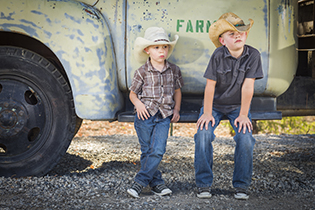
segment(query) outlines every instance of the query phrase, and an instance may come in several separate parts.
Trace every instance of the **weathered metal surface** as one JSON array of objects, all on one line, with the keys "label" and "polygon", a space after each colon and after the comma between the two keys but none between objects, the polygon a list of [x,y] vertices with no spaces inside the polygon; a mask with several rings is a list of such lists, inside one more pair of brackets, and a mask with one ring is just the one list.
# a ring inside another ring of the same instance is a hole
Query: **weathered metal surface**
[{"label": "weathered metal surface", "polygon": [[15,32],[27,35],[36,39],[43,43],[55,53],[65,69],[71,85],[75,101],[76,111],[79,117],[87,119],[113,119],[116,112],[122,108],[123,102],[120,92],[127,92],[135,70],[142,64],[136,62],[133,56],[133,47],[136,37],[143,36],[144,30],[151,26],[159,26],[165,28],[172,40],[176,33],[180,36],[179,40],[172,55],[169,60],[181,68],[185,83],[183,94],[203,94],[206,80],[202,77],[211,55],[215,48],[208,36],[208,27],[219,18],[221,14],[232,11],[237,14],[248,23],[249,18],[254,19],[255,23],[248,36],[247,43],[258,49],[262,56],[263,70],[265,75],[264,79],[255,81],[255,96],[276,97],[285,91],[289,86],[295,73],[297,64],[295,28],[295,20],[297,12],[297,3],[293,0],[254,0],[202,1],[196,2],[188,0],[151,1],[145,0],[132,1],[122,0],[87,0],[83,2],[96,7],[88,6],[79,1],[65,0],[0,0],[1,7],[0,18],[0,30]]},{"label": "weathered metal surface", "polygon": [[128,88],[126,84],[126,55],[125,51],[126,45],[126,41],[130,37],[126,37],[125,30],[126,32],[126,24],[128,21],[125,16],[126,6],[126,0],[100,0],[95,7],[100,11],[108,24],[111,34],[114,45],[114,51],[116,56],[116,60],[118,80],[119,87],[121,91],[128,91]]},{"label": "weathered metal surface", "polygon": [[89,5],[94,6],[98,3],[99,0],[82,0],[80,1],[76,0],[76,1],[84,3]]},{"label": "weathered metal surface", "polygon": [[123,104],[121,94],[118,88],[116,65],[110,32],[103,17],[97,10],[82,3],[68,0],[48,0],[0,0],[1,7],[0,26],[0,30],[24,34],[34,38],[42,42],[54,52],[64,67],[70,81],[74,97],[76,112],[79,117],[87,119],[113,119],[117,111],[121,109]]},{"label": "weathered metal surface", "polygon": [[297,50],[297,43],[298,43],[296,34],[297,32],[296,26],[297,16],[297,1],[293,0],[271,0],[270,3],[270,22],[268,23],[270,26],[270,32],[269,36],[270,42],[269,65],[270,70],[269,71],[266,89],[264,94],[268,96],[278,96],[287,90],[291,83],[295,75],[297,67],[298,54]]},{"label": "weathered metal surface", "polygon": [[287,89],[291,81],[296,70],[294,29],[296,6],[293,0],[286,1],[282,0],[271,1],[251,0],[245,0],[237,1],[233,0],[225,1],[199,1],[198,3],[189,0],[149,1],[144,0],[140,1],[127,1],[127,53],[126,57],[127,67],[127,83],[129,86],[134,72],[141,64],[136,62],[133,56],[133,48],[134,40],[139,36],[143,36],[145,29],[151,26],[157,26],[164,27],[168,32],[171,38],[177,33],[180,37],[173,53],[169,60],[179,66],[182,71],[185,83],[183,90],[184,93],[202,94],[203,93],[206,80],[202,77],[211,55],[215,48],[208,36],[208,29],[210,25],[220,17],[223,13],[232,11],[240,16],[247,24],[249,18],[252,18],[255,22],[248,36],[247,43],[258,49],[261,53],[262,57],[263,69],[265,75],[264,79],[256,81],[255,86],[255,96],[277,96]]}]

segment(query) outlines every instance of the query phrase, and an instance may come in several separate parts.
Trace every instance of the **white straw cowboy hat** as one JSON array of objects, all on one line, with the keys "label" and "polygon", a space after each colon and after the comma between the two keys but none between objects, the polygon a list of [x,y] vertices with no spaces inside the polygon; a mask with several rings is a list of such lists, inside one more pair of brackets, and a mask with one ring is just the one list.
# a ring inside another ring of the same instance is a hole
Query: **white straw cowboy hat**
[{"label": "white straw cowboy hat", "polygon": [[209,31],[209,37],[216,47],[218,47],[222,46],[222,45],[219,40],[219,36],[225,32],[228,31],[232,31],[247,32],[247,36],[254,22],[252,19],[249,19],[250,23],[247,25],[245,25],[243,20],[233,13],[225,13],[215,22],[210,26]]},{"label": "white straw cowboy hat", "polygon": [[143,39],[142,37],[137,37],[135,41],[134,48],[134,55],[137,61],[141,63],[145,63],[149,56],[144,50],[147,47],[153,45],[162,45],[166,44],[170,46],[169,49],[167,58],[169,58],[173,51],[174,47],[176,44],[179,37],[178,35],[175,35],[175,40],[171,42],[170,41],[164,29],[159,27],[151,27],[146,29]]}]

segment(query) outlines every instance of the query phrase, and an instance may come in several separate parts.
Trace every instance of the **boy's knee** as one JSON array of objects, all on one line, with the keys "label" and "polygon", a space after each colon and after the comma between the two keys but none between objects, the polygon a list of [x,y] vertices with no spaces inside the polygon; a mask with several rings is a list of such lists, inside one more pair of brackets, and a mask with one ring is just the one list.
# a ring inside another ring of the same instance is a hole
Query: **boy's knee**
[{"label": "boy's knee", "polygon": [[255,139],[252,135],[252,134],[248,132],[244,133],[246,134],[240,133],[236,136],[236,140],[238,143],[248,147],[252,147],[255,143]]},{"label": "boy's knee", "polygon": [[160,147],[156,147],[158,148],[154,148],[152,152],[152,156],[153,155],[157,157],[163,157],[163,156],[166,151],[165,146],[164,148]]},{"label": "boy's knee", "polygon": [[214,140],[215,136],[212,130],[208,129],[207,131],[205,128],[202,130],[198,129],[198,130],[194,137],[196,145],[197,144],[208,144],[210,143]]},{"label": "boy's knee", "polygon": [[199,133],[201,135],[212,135],[214,131],[212,127],[210,125],[207,130],[204,126],[202,130],[199,128],[197,131],[197,135]]}]

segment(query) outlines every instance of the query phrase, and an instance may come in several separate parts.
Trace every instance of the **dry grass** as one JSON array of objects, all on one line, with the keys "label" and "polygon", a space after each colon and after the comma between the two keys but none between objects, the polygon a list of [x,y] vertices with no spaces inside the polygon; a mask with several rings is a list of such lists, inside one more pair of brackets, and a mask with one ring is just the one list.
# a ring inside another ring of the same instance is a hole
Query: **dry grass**
[{"label": "dry grass", "polygon": [[[106,135],[121,134],[136,135],[135,129],[134,128],[133,123],[117,122],[98,121],[84,120],[80,129],[76,135],[80,137],[85,136],[101,136]],[[174,123],[173,126],[173,136],[193,137],[196,132],[196,124],[194,123]],[[218,127],[215,132],[216,136],[231,136],[230,131],[228,127],[221,124]]]}]

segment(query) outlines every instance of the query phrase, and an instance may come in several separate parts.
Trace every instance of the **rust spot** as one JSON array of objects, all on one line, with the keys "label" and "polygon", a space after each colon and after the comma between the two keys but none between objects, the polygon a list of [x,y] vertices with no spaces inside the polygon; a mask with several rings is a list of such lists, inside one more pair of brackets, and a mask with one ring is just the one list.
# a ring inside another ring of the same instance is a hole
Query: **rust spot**
[{"label": "rust spot", "polygon": [[89,10],[89,9],[85,9],[82,11],[84,11],[90,16],[93,18],[95,18],[99,19],[98,15],[92,11]]},{"label": "rust spot", "polygon": [[91,15],[94,15],[92,12],[87,9],[84,9],[84,11]]}]

